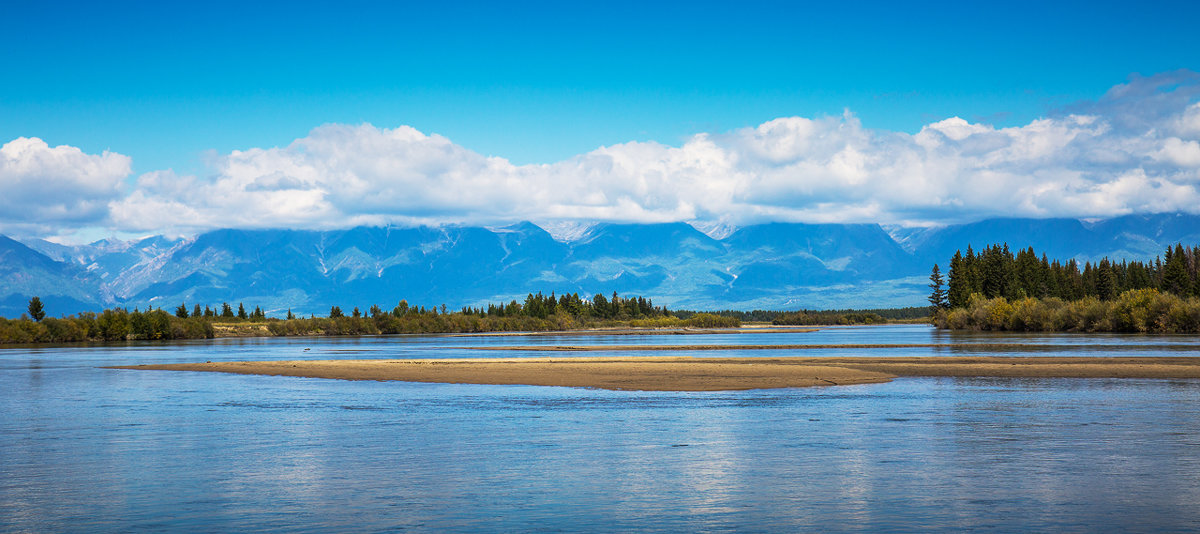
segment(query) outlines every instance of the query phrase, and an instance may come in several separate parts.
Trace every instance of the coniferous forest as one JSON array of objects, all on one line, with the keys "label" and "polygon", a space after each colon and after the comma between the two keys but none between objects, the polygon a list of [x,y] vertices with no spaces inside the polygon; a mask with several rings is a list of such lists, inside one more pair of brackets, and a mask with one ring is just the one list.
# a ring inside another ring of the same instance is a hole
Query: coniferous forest
[{"label": "coniferous forest", "polygon": [[935,265],[930,278],[930,302],[934,310],[934,323],[941,328],[992,330],[1047,331],[1200,333],[1200,247],[1187,248],[1178,243],[1150,262],[1101,260],[1097,263],[1085,262],[1082,267],[1074,260],[1051,260],[1029,248],[1013,254],[1006,245],[992,245],[976,253],[969,246],[965,255],[958,251],[950,261],[947,281],[944,286],[939,267]]}]

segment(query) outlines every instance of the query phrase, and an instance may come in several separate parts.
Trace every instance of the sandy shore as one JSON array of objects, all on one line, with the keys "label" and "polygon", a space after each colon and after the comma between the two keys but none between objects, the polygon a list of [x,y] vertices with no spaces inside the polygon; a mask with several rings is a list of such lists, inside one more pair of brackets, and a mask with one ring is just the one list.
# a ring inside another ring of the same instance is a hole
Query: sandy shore
[{"label": "sandy shore", "polygon": [[[1063,351],[1064,346],[1059,344],[1007,343],[925,343],[893,344],[843,344],[836,344],[690,344],[654,345],[522,345],[500,346],[463,346],[454,348],[465,350],[490,351],[569,352],[629,352],[652,351],[758,351],[787,350],[792,351],[838,349],[891,349],[924,348],[944,349],[953,352],[994,352],[998,351],[1031,352]],[[1145,351],[1149,348],[1161,351],[1170,351],[1174,350],[1193,351],[1198,347],[1194,344],[1175,344],[1147,345],[1127,344],[1102,344],[1074,346],[1072,350],[1099,352]]]},{"label": "sandy shore", "polygon": [[359,380],[387,380],[447,383],[541,385],[626,390],[690,391],[739,390],[887,382],[897,376],[978,377],[1149,378],[1200,378],[1200,358],[1186,357],[1093,358],[1025,357],[805,358],[797,357],[772,358],[601,357],[581,358],[463,359],[449,360],[342,360],[166,364],[110,367],[114,369],[199,371]]}]

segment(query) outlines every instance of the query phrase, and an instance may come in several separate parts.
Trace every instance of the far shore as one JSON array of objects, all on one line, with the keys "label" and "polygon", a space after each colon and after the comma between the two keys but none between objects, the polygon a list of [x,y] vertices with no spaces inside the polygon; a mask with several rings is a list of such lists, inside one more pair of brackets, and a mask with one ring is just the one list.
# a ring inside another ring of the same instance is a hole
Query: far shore
[{"label": "far shore", "polygon": [[757,325],[751,324],[738,327],[718,328],[672,327],[662,328],[640,327],[594,328],[551,331],[491,332],[471,333],[452,333],[444,335],[452,337],[519,337],[564,336],[617,335],[700,335],[723,334],[759,334],[782,333],[810,333],[819,331],[819,327],[801,327],[789,326]]},{"label": "far shore", "polygon": [[587,357],[563,358],[363,360],[272,361],[217,362],[118,366],[109,369],[195,371],[336,379],[476,384],[562,386],[618,390],[673,391],[710,391],[785,388],[879,383],[902,377],[1134,378],[1179,379],[1200,379],[1200,357],[781,357],[777,358]]},{"label": "far shore", "polygon": [[[434,332],[422,335],[439,335],[451,337],[528,337],[551,336],[640,335],[766,334],[777,333],[806,333],[817,332],[823,326],[787,326],[749,324],[738,327],[718,328],[684,327],[599,327],[565,330],[531,331],[456,332]],[[213,323],[214,331],[214,338],[234,338],[275,337],[264,323]],[[321,334],[313,334],[320,337],[328,337]]]}]

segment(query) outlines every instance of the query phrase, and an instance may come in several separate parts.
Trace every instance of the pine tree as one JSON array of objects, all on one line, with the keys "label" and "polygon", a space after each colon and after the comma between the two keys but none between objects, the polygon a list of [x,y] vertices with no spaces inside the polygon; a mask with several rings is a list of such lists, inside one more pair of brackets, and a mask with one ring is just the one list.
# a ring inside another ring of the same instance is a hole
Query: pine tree
[{"label": "pine tree", "polygon": [[339,306],[334,305],[331,308],[329,316],[331,318],[339,318],[344,316],[342,311]]},{"label": "pine tree", "polygon": [[235,316],[230,305],[227,303],[223,303],[222,306],[221,318],[232,318]]},{"label": "pine tree", "polygon": [[38,296],[33,296],[28,303],[28,312],[30,317],[35,321],[40,322],[45,316],[44,307],[42,302]]},{"label": "pine tree", "polygon": [[1183,252],[1182,245],[1177,245],[1174,250],[1168,247],[1164,263],[1162,279],[1160,290],[1182,296],[1187,295],[1190,291],[1192,285],[1187,273],[1186,261]]},{"label": "pine tree", "polygon": [[960,251],[956,251],[950,263],[949,277],[947,298],[949,307],[956,308],[966,306],[968,300],[970,295],[969,274],[967,265]]},{"label": "pine tree", "polygon": [[239,303],[237,315],[238,319],[248,319],[248,315],[243,304]]},{"label": "pine tree", "polygon": [[291,320],[295,319],[295,316],[293,314],[292,310],[289,308],[287,312],[287,316],[285,317],[289,320]]},{"label": "pine tree", "polygon": [[931,289],[931,293],[928,299],[934,311],[947,308],[946,295],[945,289],[943,288],[944,282],[938,265],[936,263],[931,271],[929,288]]},{"label": "pine tree", "polygon": [[199,304],[198,303],[194,305],[193,310],[191,315],[194,317],[200,317],[203,315],[203,311],[201,309]]},{"label": "pine tree", "polygon": [[175,316],[179,318],[188,318],[189,316],[188,310],[186,304],[187,303],[181,303],[181,305],[176,308],[175,312]]},{"label": "pine tree", "polygon": [[1107,258],[1104,258],[1094,271],[1096,291],[1096,296],[1102,300],[1111,300],[1117,296],[1118,292],[1118,283],[1110,262]]}]

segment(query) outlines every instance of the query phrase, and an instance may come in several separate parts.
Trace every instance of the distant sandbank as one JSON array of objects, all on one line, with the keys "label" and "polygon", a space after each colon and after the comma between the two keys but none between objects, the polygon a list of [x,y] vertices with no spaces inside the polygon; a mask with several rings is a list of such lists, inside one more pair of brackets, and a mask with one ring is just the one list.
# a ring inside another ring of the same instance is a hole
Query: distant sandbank
[{"label": "distant sandbank", "polygon": [[1081,357],[914,357],[910,358],[844,357],[815,358],[793,357],[769,358],[611,357],[588,358],[445,359],[435,360],[341,360],[162,364],[110,367],[116,369],[196,371],[356,380],[559,386],[622,390],[675,391],[715,391],[862,384],[886,382],[898,376],[969,377],[1122,378],[1200,378],[1200,357],[1125,357],[1103,358]]},{"label": "distant sandbank", "polygon": [[[930,348],[958,352],[992,352],[1001,351],[1024,352],[1047,352],[1062,351],[1065,345],[1049,343],[920,343],[890,344],[886,343],[860,344],[836,343],[832,344],[702,344],[624,345],[540,345],[462,346],[455,349],[483,351],[566,352],[630,352],[653,351],[765,351],[780,350],[799,351],[806,350],[851,349],[860,350]],[[1128,344],[1099,344],[1070,346],[1073,351],[1103,352],[1144,351],[1148,348],[1161,351],[1196,351],[1197,344],[1166,344],[1148,345]]]}]

